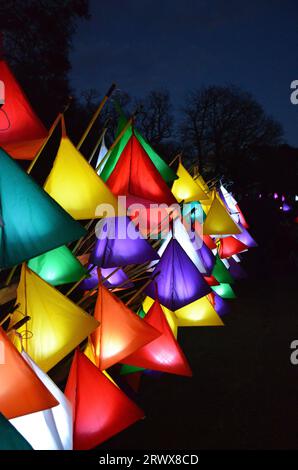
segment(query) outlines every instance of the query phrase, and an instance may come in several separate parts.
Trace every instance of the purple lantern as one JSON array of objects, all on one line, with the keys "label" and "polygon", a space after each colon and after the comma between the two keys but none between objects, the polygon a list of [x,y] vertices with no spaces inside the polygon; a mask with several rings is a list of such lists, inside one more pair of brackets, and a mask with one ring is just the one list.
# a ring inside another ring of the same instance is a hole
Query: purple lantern
[{"label": "purple lantern", "polygon": [[158,255],[148,242],[140,233],[132,221],[126,216],[120,216],[122,217],[106,218],[101,220],[97,225],[96,234],[98,239],[91,255],[90,262],[103,268],[111,268],[119,266],[124,266],[132,264],[140,264],[154,260],[159,259]]},{"label": "purple lantern", "polygon": [[176,239],[171,239],[159,262],[156,266],[152,274],[154,281],[150,283],[146,290],[147,295],[155,298],[156,291],[155,287],[155,283],[157,284],[158,296],[160,303],[173,311],[178,309],[206,295],[211,292],[211,288],[207,283],[202,275],[183,249]]}]

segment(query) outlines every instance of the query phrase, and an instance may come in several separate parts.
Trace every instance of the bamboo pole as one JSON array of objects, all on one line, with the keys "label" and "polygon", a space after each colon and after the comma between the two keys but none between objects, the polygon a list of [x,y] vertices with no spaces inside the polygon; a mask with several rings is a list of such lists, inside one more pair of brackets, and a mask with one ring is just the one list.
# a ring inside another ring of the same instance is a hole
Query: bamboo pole
[{"label": "bamboo pole", "polygon": [[181,162],[182,152],[181,152],[177,154],[174,158],[169,164],[170,168],[179,157],[180,160],[180,164]]},{"label": "bamboo pole", "polygon": [[[79,248],[81,243],[85,237],[85,235],[79,239],[74,247],[72,251],[73,254],[75,254],[78,249]],[[93,223],[93,219],[92,219],[85,225],[85,229],[88,230],[92,224]]]},{"label": "bamboo pole", "polygon": [[94,265],[91,265],[85,274],[81,276],[81,278],[69,289],[65,295],[67,298],[76,288],[87,276],[93,269],[94,267]]},{"label": "bamboo pole", "polygon": [[[82,297],[77,303],[77,305],[79,305],[84,301],[90,297],[98,288],[98,286],[93,289],[90,290],[87,295]],[[100,280],[101,283],[103,283],[105,282],[119,270],[122,268],[120,267],[118,267],[110,273],[107,277]]]},{"label": "bamboo pole", "polygon": [[[98,139],[90,156],[88,160],[89,165],[93,159],[94,156],[98,150],[100,146],[107,131],[107,127],[105,127],[104,126],[103,130]],[[106,126],[106,122],[105,125]]]},{"label": "bamboo pole", "polygon": [[103,108],[106,103],[114,91],[116,87],[117,86],[114,82],[100,103],[98,107],[90,121],[79,142],[77,146],[77,150],[80,150],[81,147],[89,133]]},{"label": "bamboo pole", "polygon": [[160,271],[158,271],[158,272],[153,275],[155,276],[153,276],[142,286],[138,290],[128,301],[125,305],[127,306],[131,304],[145,289],[156,277],[156,276],[160,274]]},{"label": "bamboo pole", "polygon": [[112,151],[118,143],[129,127],[133,122],[135,118],[135,114],[137,113],[134,113],[129,119],[126,124],[122,130],[118,135],[113,143],[110,147],[108,151],[103,159],[98,166],[97,166],[95,171],[97,172],[102,165],[106,162]]}]

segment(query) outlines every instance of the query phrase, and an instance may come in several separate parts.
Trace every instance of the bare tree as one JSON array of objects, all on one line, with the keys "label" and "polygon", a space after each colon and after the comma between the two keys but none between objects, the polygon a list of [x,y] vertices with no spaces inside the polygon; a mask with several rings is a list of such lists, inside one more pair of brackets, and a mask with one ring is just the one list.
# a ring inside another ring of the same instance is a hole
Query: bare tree
[{"label": "bare tree", "polygon": [[253,157],[254,149],[262,146],[279,144],[283,133],[281,125],[273,119],[266,115],[261,105],[248,93],[234,86],[212,86],[190,93],[187,98],[183,110],[184,117],[181,126],[181,134],[184,146],[188,151],[192,160],[203,166],[211,163],[215,172],[219,172],[226,169],[231,163],[244,157]]},{"label": "bare tree", "polygon": [[158,145],[163,141],[171,137],[173,129],[173,122],[172,107],[169,93],[166,91],[152,91],[143,99],[137,100],[136,104],[138,108],[137,122],[137,126],[146,139],[154,146]]}]

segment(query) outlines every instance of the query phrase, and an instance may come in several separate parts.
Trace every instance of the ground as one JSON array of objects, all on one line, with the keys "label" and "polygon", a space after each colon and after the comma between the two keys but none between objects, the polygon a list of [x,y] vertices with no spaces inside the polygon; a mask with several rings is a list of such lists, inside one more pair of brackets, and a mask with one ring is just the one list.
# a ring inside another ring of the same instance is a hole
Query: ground
[{"label": "ground", "polygon": [[[264,219],[254,212],[255,233],[261,246],[246,255],[249,278],[236,285],[237,299],[233,301],[231,312],[225,319],[225,328],[180,328],[179,339],[193,369],[194,378],[184,378],[165,374],[159,378],[144,377],[136,400],[145,411],[146,419],[137,423],[105,443],[99,449],[292,449],[298,449],[297,433],[298,411],[297,403],[298,387],[298,367],[290,363],[290,343],[298,337],[298,315],[296,303],[297,277],[288,261],[290,247],[287,242],[281,247],[277,245],[284,230],[288,235],[288,227],[279,216]],[[275,257],[275,247],[279,252]],[[276,223],[282,226],[277,229]]]}]

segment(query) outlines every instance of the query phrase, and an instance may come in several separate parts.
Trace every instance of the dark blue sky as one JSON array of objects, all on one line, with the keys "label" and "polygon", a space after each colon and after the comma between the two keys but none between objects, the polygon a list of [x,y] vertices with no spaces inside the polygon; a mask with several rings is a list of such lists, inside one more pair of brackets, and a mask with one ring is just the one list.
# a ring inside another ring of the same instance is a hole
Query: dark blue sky
[{"label": "dark blue sky", "polygon": [[73,88],[78,92],[87,88],[94,88],[103,94],[114,80],[120,88],[135,96],[141,96],[153,89],[166,88],[170,91],[174,105],[179,108],[187,91],[204,85],[233,83],[252,93],[269,114],[280,121],[284,127],[286,140],[293,145],[298,146],[298,106],[290,103],[290,82],[298,78],[298,0],[100,0],[90,0],[92,18],[87,22],[80,23],[74,42],[71,79]]}]

